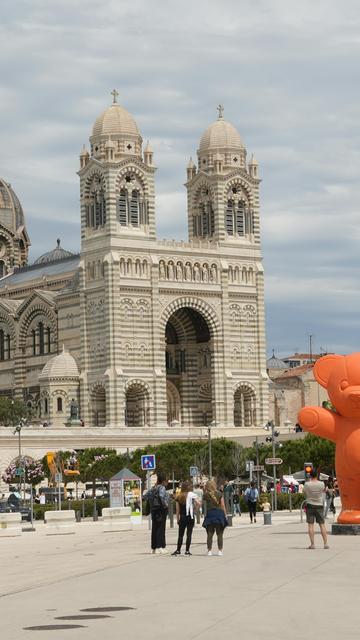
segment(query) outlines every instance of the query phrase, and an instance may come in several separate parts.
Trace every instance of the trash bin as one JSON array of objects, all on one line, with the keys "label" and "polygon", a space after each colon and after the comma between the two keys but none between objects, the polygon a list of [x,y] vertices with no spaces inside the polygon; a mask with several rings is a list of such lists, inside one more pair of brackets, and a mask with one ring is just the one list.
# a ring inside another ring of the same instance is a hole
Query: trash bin
[{"label": "trash bin", "polygon": [[75,516],[76,522],[81,522],[81,512],[80,510],[76,510],[75,512]]},{"label": "trash bin", "polygon": [[270,525],[272,524],[272,520],[271,515],[272,517],[271,511],[267,511],[269,512],[263,512],[264,521],[264,525]]},{"label": "trash bin", "polygon": [[233,515],[231,514],[227,514],[227,518],[228,524],[229,526],[233,526]]}]

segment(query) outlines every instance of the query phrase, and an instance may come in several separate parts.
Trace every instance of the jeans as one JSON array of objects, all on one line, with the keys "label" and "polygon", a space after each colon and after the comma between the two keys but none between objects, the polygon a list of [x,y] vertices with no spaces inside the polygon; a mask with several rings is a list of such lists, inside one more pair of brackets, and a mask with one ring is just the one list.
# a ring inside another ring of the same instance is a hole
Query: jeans
[{"label": "jeans", "polygon": [[194,527],[195,520],[189,516],[180,516],[178,536],[177,549],[180,553],[184,535],[186,529],[186,551],[189,551],[191,543],[193,527]]},{"label": "jeans", "polygon": [[234,503],[233,508],[234,506],[234,516],[237,512],[240,516],[241,514],[240,504],[238,503]]},{"label": "jeans", "polygon": [[253,516],[256,521],[256,511],[257,505],[256,501],[254,502],[253,502],[249,500],[248,503],[249,512],[251,523],[253,520]]},{"label": "jeans", "polygon": [[152,525],[151,538],[151,546],[152,550],[158,549],[166,547],[166,542],[165,535],[167,514],[167,510],[155,510],[151,512]]}]

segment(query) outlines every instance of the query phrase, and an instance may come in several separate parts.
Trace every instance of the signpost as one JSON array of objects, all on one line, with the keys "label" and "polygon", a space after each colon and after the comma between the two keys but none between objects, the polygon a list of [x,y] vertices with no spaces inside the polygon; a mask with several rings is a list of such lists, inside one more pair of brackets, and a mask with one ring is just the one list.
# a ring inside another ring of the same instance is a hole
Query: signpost
[{"label": "signpost", "polygon": [[141,458],[141,466],[142,470],[149,471],[155,470],[156,468],[156,459],[155,454],[150,454],[146,455],[142,455]]},{"label": "signpost", "polygon": [[249,473],[250,483],[252,482],[252,475],[254,467],[254,461],[252,460],[246,460],[246,471],[250,472]]},{"label": "signpost", "polygon": [[283,462],[284,461],[280,458],[266,458],[265,460],[265,464],[270,465],[281,465]]},{"label": "signpost", "polygon": [[190,477],[194,478],[199,476],[199,470],[197,466],[191,466],[190,469]]},{"label": "signpost", "polygon": [[[155,454],[150,454],[146,455],[141,455],[141,468],[146,471],[146,485],[147,493],[150,489],[150,481],[151,471],[156,470],[156,459]],[[148,528],[151,529],[151,515],[149,515],[148,520]]]},{"label": "signpost", "polygon": [[58,472],[56,473],[55,474],[55,482],[57,483],[58,487],[58,510],[61,510],[61,484],[63,479],[62,475],[63,474]]}]

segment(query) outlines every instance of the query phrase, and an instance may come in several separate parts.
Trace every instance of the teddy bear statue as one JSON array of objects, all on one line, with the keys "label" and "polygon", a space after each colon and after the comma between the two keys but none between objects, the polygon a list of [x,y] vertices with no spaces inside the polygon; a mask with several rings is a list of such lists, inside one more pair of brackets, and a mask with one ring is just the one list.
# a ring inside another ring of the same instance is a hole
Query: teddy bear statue
[{"label": "teddy bear statue", "polygon": [[299,414],[298,420],[303,430],[330,440],[336,443],[336,457],[335,461],[336,473],[341,499],[342,509],[337,521],[340,524],[355,524],[360,525],[360,352],[344,356],[331,354],[322,357],[314,364],[313,373],[315,378],[327,391],[333,410],[315,406],[309,406],[302,409]]}]

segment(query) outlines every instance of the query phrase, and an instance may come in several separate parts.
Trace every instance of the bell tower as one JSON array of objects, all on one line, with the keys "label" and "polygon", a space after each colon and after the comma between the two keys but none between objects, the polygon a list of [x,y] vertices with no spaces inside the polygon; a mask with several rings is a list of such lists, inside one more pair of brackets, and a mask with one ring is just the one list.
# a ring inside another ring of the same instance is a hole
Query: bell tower
[{"label": "bell tower", "polygon": [[197,153],[198,161],[197,168],[191,158],[187,167],[188,217],[189,241],[200,240],[230,244],[251,244],[259,242],[259,232],[258,191],[259,183],[257,162],[254,158],[247,166],[246,157],[247,153],[243,142],[236,128],[223,118],[224,107],[218,104],[218,119],[206,129],[201,138]]}]

